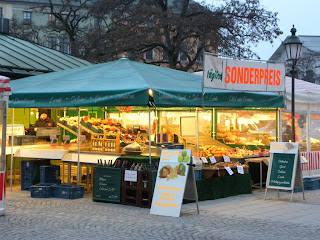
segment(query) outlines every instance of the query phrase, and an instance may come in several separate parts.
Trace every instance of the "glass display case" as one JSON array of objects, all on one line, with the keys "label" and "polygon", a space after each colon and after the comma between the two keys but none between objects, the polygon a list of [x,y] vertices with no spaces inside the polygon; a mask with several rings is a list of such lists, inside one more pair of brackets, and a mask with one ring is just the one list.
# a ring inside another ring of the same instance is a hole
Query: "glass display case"
[{"label": "glass display case", "polygon": [[247,145],[259,145],[263,146],[270,145],[270,142],[276,141],[276,131],[277,127],[276,121],[277,115],[275,110],[258,110],[217,110],[217,116],[216,135],[216,139],[226,144]]}]

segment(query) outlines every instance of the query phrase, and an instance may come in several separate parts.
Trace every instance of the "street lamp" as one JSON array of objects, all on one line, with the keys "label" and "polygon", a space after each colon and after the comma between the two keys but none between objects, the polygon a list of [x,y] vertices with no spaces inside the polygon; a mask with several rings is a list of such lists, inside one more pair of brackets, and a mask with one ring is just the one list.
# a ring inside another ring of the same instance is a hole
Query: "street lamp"
[{"label": "street lamp", "polygon": [[296,31],[293,24],[293,28],[291,29],[291,33],[292,35],[287,37],[284,42],[287,57],[287,61],[291,61],[292,68],[290,72],[292,76],[292,91],[291,93],[292,97],[291,101],[292,101],[291,113],[292,125],[292,142],[295,142],[295,91],[295,86],[294,79],[296,72],[295,67],[300,56],[302,46],[302,42],[299,39],[296,35],[295,36]]}]

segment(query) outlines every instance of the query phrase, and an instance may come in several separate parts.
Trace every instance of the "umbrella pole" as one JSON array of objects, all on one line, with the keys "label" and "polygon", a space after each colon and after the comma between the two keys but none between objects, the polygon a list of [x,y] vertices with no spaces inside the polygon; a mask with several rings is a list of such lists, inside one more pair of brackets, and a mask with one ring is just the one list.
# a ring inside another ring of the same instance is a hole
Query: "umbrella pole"
[{"label": "umbrella pole", "polygon": [[13,184],[12,177],[13,161],[13,138],[14,134],[13,132],[14,126],[13,128],[14,122],[14,108],[12,108],[12,118],[11,122],[12,120],[11,139],[11,153],[10,168],[10,191],[12,191],[12,182]]},{"label": "umbrella pole", "polygon": [[78,147],[78,155],[77,170],[77,185],[80,185],[80,108],[78,108],[78,139],[77,137],[78,141],[77,139]]},{"label": "umbrella pole", "polygon": [[149,111],[149,162],[151,165],[151,115],[150,106],[148,107]]},{"label": "umbrella pole", "polygon": [[197,155],[199,158],[199,110],[197,107],[196,111],[197,115]]}]

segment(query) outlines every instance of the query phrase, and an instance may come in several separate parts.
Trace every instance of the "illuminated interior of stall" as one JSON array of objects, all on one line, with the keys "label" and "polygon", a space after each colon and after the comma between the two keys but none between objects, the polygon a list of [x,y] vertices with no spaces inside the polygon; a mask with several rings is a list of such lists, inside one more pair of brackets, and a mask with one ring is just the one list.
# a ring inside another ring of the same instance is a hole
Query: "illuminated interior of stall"
[{"label": "illuminated interior of stall", "polygon": [[[295,119],[295,126],[296,140],[299,144],[299,149],[302,151],[307,151],[307,112],[297,111],[296,110]],[[289,138],[288,133],[290,136],[291,132],[291,129],[290,131],[292,121],[291,120],[291,113],[286,112],[282,112],[282,124],[281,122],[282,128],[282,141],[287,142],[285,141],[289,141]],[[313,136],[317,137],[312,132],[314,131],[310,131],[310,136]],[[320,124],[320,120],[318,123],[315,118],[314,124],[316,125],[317,123]]]},{"label": "illuminated interior of stall", "polygon": [[[168,140],[166,141],[171,142],[178,142],[182,143],[185,142],[181,139],[175,140],[175,134],[179,139],[180,131],[180,118],[186,116],[192,116],[196,118],[197,114],[195,110],[193,111],[161,111],[160,116],[160,124],[162,132],[167,135]],[[202,134],[206,136],[211,137],[212,129],[212,120],[211,122],[212,116],[212,111],[210,110],[206,110],[202,111],[199,111],[199,134]]]},{"label": "illuminated interior of stall", "polygon": [[277,130],[276,117],[276,110],[271,111],[263,110],[265,111],[249,110],[217,110],[217,123],[216,136],[218,140],[226,144],[247,145],[270,145],[270,142],[276,141]]},{"label": "illuminated interior of stall", "polygon": [[311,151],[320,151],[320,113],[315,112],[311,112],[310,119],[310,123],[309,127],[311,131],[310,130],[310,135]]}]

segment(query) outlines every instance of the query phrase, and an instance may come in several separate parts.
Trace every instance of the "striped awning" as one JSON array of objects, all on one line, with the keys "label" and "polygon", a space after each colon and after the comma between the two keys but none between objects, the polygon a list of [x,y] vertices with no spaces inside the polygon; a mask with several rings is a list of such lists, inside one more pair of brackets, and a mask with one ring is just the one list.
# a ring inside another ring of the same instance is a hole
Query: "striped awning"
[{"label": "striped awning", "polygon": [[0,75],[0,93],[3,93],[7,95],[11,95],[11,90],[9,82],[11,80],[7,77],[3,76]]}]

